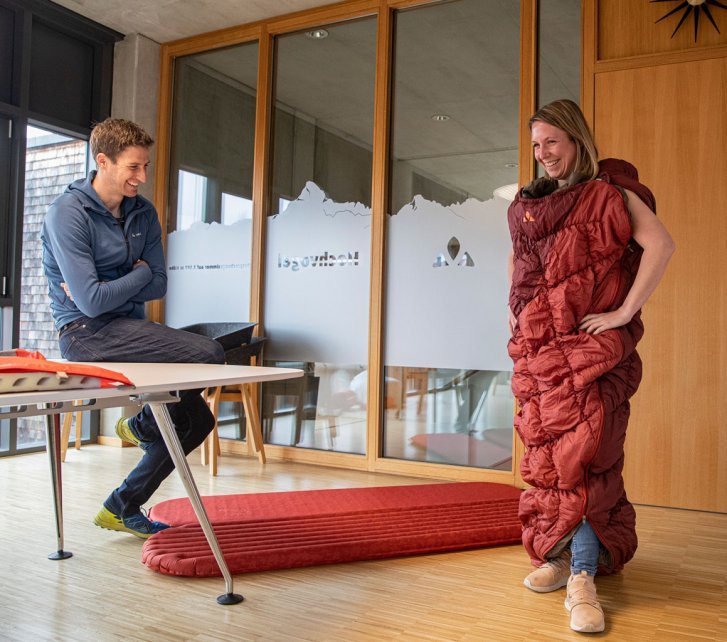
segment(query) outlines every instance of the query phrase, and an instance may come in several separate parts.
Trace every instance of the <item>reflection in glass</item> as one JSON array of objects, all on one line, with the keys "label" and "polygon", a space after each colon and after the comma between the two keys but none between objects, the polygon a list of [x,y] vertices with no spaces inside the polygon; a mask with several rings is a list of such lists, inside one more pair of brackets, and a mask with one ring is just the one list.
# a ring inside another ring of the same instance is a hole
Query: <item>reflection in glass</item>
[{"label": "reflection in glass", "polygon": [[[47,281],[42,269],[42,248],[40,240],[40,231],[48,206],[72,181],[87,176],[87,142],[52,132],[38,127],[27,126],[27,137],[24,201],[19,346],[27,350],[38,351],[48,358],[60,358],[57,332],[52,319],[49,302]],[[40,446],[45,444],[45,419],[41,417],[17,419],[17,448]],[[71,438],[75,439],[75,421]],[[88,427],[82,437],[88,438]]]},{"label": "reflection in glass", "polygon": [[509,386],[511,362],[506,351],[507,257],[510,245],[506,219],[508,200],[494,194],[500,187],[517,183],[519,76],[519,3],[485,3],[478,0],[461,0],[397,12],[395,26],[390,215],[387,231],[387,295],[386,302],[384,456],[511,471],[513,402]]},{"label": "reflection in glass", "polygon": [[264,436],[268,443],[353,453],[365,453],[366,416],[365,389],[367,378],[368,305],[370,253],[370,214],[376,19],[368,18],[326,26],[327,36],[315,38],[301,32],[276,38],[273,138],[272,216],[268,217],[265,298],[266,364],[302,368],[306,374],[302,379],[264,384],[262,406]]},{"label": "reflection in glass", "polygon": [[200,222],[204,220],[206,204],[206,199],[207,177],[183,170],[179,170],[178,179],[178,198],[177,202],[178,222],[178,230],[185,230],[189,228],[196,222]]},{"label": "reflection in glass", "polygon": [[387,372],[386,392],[387,410],[387,429],[384,450],[388,457],[481,467],[509,471],[512,465],[512,438],[513,400],[510,390],[510,373],[506,371],[460,370],[441,368],[410,368],[388,367]]},{"label": "reflection in glass", "polygon": [[0,452],[5,452],[9,450],[9,446],[10,424],[9,420],[0,420]]},{"label": "reflection in glass", "polygon": [[257,43],[253,42],[175,59],[175,71],[168,232],[185,229],[190,221],[221,222],[223,193],[251,200],[257,73]]},{"label": "reflection in glass", "polygon": [[300,368],[306,373],[302,378],[264,384],[263,420],[262,429],[266,443],[351,453],[364,453],[366,445],[366,386],[368,372],[364,366],[341,366],[327,363],[274,361],[271,365]]},{"label": "reflection in glass", "polygon": [[252,207],[252,200],[223,192],[221,207],[221,221],[223,225],[231,225],[245,219],[252,219],[253,212]]},{"label": "reflection in glass", "polygon": [[[175,328],[207,322],[245,322],[249,320],[252,228],[252,191],[258,43],[253,42],[175,59],[175,74],[167,248],[168,285],[165,306],[165,322]],[[194,293],[194,305],[190,305],[189,293]]]},{"label": "reflection in glass", "polygon": [[541,107],[555,100],[566,98],[580,104],[581,26],[581,0],[549,0],[538,4],[538,92],[537,105]]}]

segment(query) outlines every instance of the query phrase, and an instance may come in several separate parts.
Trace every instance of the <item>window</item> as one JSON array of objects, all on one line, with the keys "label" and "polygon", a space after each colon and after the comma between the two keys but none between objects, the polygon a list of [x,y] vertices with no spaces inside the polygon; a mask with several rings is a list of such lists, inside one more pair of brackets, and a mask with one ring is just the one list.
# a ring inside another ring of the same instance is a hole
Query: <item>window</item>
[{"label": "window", "polygon": [[[40,239],[40,231],[48,206],[73,180],[85,178],[87,171],[88,145],[86,141],[58,134],[36,126],[28,126],[26,151],[21,284],[19,318],[19,347],[33,351],[38,351],[48,358],[60,358],[57,332],[50,313],[47,281],[42,268],[42,247]],[[45,445],[45,417],[26,417],[17,420],[17,449]],[[88,425],[84,436],[88,437]]]},{"label": "window", "polygon": [[221,215],[221,221],[223,225],[231,225],[245,219],[252,219],[253,212],[252,209],[253,204],[251,199],[229,194],[222,192]]},{"label": "window", "polygon": [[203,176],[183,170],[179,170],[179,174],[177,210],[178,214],[178,230],[185,230],[190,228],[193,224],[204,220],[207,191],[207,178]]},{"label": "window", "polygon": [[[76,177],[86,173],[86,142],[93,122],[103,120],[110,112],[113,45],[123,35],[79,16],[51,2],[39,1],[29,3],[0,0],[0,172],[0,294],[2,342],[4,347],[35,347],[48,356],[57,356],[57,337],[48,313],[47,289],[41,275],[37,233],[48,203]],[[20,448],[36,448],[43,444],[44,431],[23,420],[0,422],[0,454],[14,454]],[[27,153],[25,159],[19,151],[27,145]]]}]

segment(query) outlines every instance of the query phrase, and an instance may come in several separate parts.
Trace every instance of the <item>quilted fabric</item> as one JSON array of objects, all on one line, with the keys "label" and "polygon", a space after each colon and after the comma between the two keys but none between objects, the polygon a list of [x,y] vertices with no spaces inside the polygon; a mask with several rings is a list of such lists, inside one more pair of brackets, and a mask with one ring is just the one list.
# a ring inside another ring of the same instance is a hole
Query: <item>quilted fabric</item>
[{"label": "quilted fabric", "polygon": [[585,517],[590,522],[607,551],[600,572],[618,571],[633,555],[637,545],[634,510],[627,498],[622,481],[623,447],[629,415],[629,399],[640,385],[641,363],[635,347],[644,330],[638,313],[628,325],[593,336],[577,329],[585,314],[614,310],[623,302],[638,268],[640,249],[631,240],[630,216],[622,194],[611,182],[633,189],[653,208],[653,197],[636,180],[634,167],[612,159],[604,179],[577,184],[536,199],[519,194],[507,212],[513,244],[514,264],[510,306],[519,323],[508,350],[514,362],[513,391],[518,403],[515,426],[527,449],[520,465],[524,480],[533,486],[521,496],[519,513],[523,528],[523,542],[534,564],[540,564],[554,547],[563,543]]},{"label": "quilted fabric", "polygon": [[[269,493],[207,497],[203,501],[231,573],[239,573],[476,548],[514,543],[520,540],[520,524],[516,513],[520,490],[500,484],[474,482]],[[148,539],[143,546],[142,561],[151,568],[165,574],[203,577],[220,575],[220,570],[187,499],[158,503],[149,516],[174,525]]]}]

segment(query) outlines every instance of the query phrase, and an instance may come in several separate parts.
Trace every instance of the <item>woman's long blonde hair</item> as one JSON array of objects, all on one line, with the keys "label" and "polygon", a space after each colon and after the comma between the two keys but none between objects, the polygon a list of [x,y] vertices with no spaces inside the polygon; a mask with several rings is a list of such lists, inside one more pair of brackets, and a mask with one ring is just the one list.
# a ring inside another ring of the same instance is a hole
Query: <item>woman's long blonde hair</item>
[{"label": "woman's long blonde hair", "polygon": [[530,129],[535,121],[545,122],[566,132],[571,139],[575,142],[577,150],[576,163],[572,175],[575,181],[594,179],[598,174],[599,169],[598,160],[598,152],[591,131],[579,106],[573,101],[566,99],[560,99],[543,106],[534,113],[529,120]]}]

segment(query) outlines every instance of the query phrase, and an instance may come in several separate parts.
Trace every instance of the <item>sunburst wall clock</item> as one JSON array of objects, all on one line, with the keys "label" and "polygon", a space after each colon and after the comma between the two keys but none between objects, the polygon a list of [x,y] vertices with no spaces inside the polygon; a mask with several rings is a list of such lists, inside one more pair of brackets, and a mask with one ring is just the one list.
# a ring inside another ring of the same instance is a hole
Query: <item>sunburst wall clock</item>
[{"label": "sunburst wall clock", "polygon": [[656,24],[678,12],[683,11],[678,23],[671,34],[672,39],[687,20],[691,14],[693,17],[694,39],[696,43],[698,34],[700,17],[703,13],[718,33],[721,33],[713,16],[709,6],[727,10],[727,5],[717,0],[650,0],[650,3],[661,2],[679,2],[679,4],[655,22]]}]

